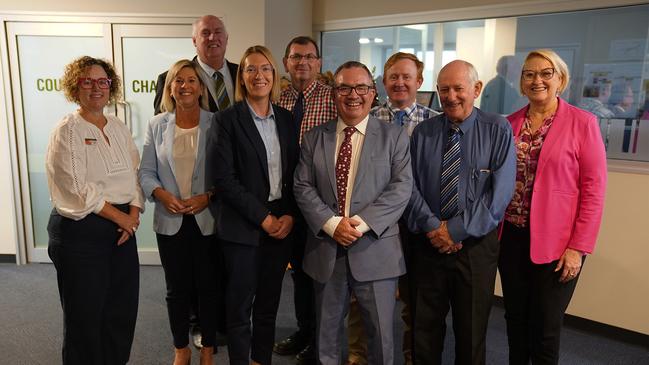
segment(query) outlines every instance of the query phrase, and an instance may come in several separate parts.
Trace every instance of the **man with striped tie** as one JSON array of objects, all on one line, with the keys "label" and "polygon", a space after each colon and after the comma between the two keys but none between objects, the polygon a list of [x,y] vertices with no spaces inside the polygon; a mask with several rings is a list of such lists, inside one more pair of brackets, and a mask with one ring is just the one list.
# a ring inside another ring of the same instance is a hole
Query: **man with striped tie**
[{"label": "man with striped tie", "polygon": [[[209,111],[214,112],[222,110],[233,104],[235,86],[234,82],[238,69],[238,65],[230,62],[225,59],[228,37],[228,33],[222,20],[214,15],[205,15],[195,20],[192,27],[192,38],[197,54],[192,61],[199,66],[200,76],[208,90]],[[158,76],[154,101],[155,114],[160,113],[160,105],[167,71]]]},{"label": "man with striped tie", "polygon": [[405,213],[409,229],[417,234],[414,244],[415,270],[416,300],[414,334],[415,364],[441,364],[446,325],[444,319],[452,306],[456,364],[484,364],[487,325],[494,289],[496,271],[499,254],[498,225],[512,196],[516,175],[514,142],[510,125],[503,116],[482,111],[474,106],[474,100],[480,95],[482,84],[473,65],[465,61],[456,60],[443,67],[438,76],[437,87],[444,113],[419,124],[411,136],[411,153],[414,183],[412,195]]}]

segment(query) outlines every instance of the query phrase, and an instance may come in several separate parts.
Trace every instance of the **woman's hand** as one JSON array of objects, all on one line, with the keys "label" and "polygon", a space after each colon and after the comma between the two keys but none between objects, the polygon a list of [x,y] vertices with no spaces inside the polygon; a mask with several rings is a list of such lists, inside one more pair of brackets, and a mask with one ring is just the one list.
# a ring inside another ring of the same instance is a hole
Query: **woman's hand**
[{"label": "woman's hand", "polygon": [[194,215],[201,212],[203,210],[209,205],[209,197],[207,193],[196,195],[182,201],[182,205],[183,203],[187,208],[187,212]]},{"label": "woman's hand", "polygon": [[190,206],[183,203],[183,201],[177,198],[172,194],[166,190],[160,187],[153,189],[152,194],[157,200],[161,202],[167,211],[172,214],[184,214],[190,212]]},{"label": "woman's hand", "polygon": [[566,248],[557,265],[554,272],[562,271],[558,282],[565,283],[576,278],[580,271],[582,262],[582,253],[576,250]]},{"label": "woman's hand", "polygon": [[119,228],[118,231],[121,232],[120,238],[118,240],[117,245],[120,246],[125,242],[132,236],[133,236],[139,227],[140,222],[139,218],[140,212],[140,208],[132,205],[131,204],[128,216],[135,219],[138,224],[132,225],[132,233],[130,233],[126,230]]}]

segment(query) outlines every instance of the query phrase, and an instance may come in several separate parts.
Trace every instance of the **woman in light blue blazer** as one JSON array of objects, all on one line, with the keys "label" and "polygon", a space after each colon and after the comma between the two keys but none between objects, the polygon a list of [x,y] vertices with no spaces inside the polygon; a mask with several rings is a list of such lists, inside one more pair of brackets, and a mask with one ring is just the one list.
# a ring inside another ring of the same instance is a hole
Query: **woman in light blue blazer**
[{"label": "woman in light blue blazer", "polygon": [[163,108],[166,112],[153,117],[148,126],[139,173],[140,183],[147,199],[155,202],[153,227],[157,237],[158,247],[167,287],[166,300],[175,349],[174,365],[191,364],[191,351],[188,346],[190,295],[193,285],[198,292],[199,318],[202,334],[201,364],[212,364],[212,359],[216,322],[217,293],[215,260],[217,251],[214,243],[215,221],[208,207],[212,193],[205,188],[205,151],[206,137],[213,113],[206,111],[206,91],[195,65],[190,60],[180,60],[171,67],[166,78],[163,95]]}]

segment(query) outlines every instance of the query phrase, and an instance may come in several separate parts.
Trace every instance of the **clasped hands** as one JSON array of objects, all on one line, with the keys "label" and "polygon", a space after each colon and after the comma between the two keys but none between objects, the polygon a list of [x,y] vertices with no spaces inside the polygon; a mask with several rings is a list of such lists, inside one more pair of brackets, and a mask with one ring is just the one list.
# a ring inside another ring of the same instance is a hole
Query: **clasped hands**
[{"label": "clasped hands", "polygon": [[359,231],[356,227],[362,223],[355,219],[347,217],[342,217],[334,232],[333,239],[340,244],[345,247],[347,247],[354,243],[358,238],[362,237],[363,233]]},{"label": "clasped hands", "polygon": [[195,214],[199,213],[209,205],[209,196],[206,194],[201,194],[195,195],[187,199],[179,199],[169,192],[161,188],[156,188],[153,193],[154,197],[160,201],[168,212],[172,214]]},{"label": "clasped hands", "polygon": [[284,238],[291,232],[293,225],[294,221],[292,216],[288,215],[283,215],[278,218],[271,214],[268,214],[262,222],[261,225],[262,229],[271,237],[279,240]]},{"label": "clasped hands", "polygon": [[450,236],[447,225],[447,221],[442,221],[440,227],[431,231],[426,234],[426,236],[429,240],[432,246],[436,248],[439,253],[451,254],[461,250],[463,246],[461,242],[455,243]]}]

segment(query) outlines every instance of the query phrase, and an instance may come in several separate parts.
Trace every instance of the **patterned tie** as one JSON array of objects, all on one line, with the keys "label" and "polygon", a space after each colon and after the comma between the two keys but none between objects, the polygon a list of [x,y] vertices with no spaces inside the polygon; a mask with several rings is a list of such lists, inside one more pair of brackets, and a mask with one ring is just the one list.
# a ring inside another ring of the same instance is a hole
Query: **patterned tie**
[{"label": "patterned tie", "polygon": [[460,140],[461,136],[459,126],[452,124],[449,130],[448,140],[443,158],[441,182],[441,198],[440,202],[441,206],[441,216],[442,220],[447,220],[453,217],[459,213],[458,208],[458,187],[460,164]]},{"label": "patterned tie", "polygon": [[403,120],[406,115],[407,114],[405,110],[398,110],[394,115],[394,120],[399,126],[403,126]]},{"label": "patterned tie", "polygon": [[353,134],[358,130],[354,127],[349,126],[344,129],[345,135],[339,150],[335,169],[336,175],[337,194],[338,202],[338,216],[345,216],[346,196],[349,172],[351,164],[352,149],[351,138]]},{"label": "patterned tie", "polygon": [[212,75],[215,81],[217,101],[218,109],[223,110],[230,106],[230,102],[225,85],[224,79],[222,74],[218,70]]},{"label": "patterned tie", "polygon": [[293,120],[295,124],[298,129],[300,128],[304,113],[304,93],[300,92],[292,111],[293,116]]}]

